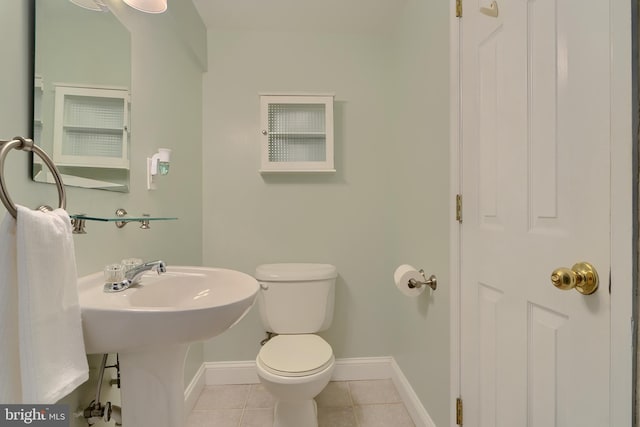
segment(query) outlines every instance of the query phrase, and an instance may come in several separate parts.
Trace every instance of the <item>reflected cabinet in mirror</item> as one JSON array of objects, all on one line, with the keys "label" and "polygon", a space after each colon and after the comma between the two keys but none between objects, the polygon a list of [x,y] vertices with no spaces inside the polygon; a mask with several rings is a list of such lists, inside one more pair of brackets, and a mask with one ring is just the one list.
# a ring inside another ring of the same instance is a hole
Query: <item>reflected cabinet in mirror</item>
[{"label": "reflected cabinet in mirror", "polygon": [[[102,3],[91,0],[34,0],[34,39],[33,140],[51,156],[59,169],[65,185],[124,192],[129,190],[130,100],[130,33]],[[53,183],[53,177],[37,156],[33,156],[32,174],[34,181]]]}]

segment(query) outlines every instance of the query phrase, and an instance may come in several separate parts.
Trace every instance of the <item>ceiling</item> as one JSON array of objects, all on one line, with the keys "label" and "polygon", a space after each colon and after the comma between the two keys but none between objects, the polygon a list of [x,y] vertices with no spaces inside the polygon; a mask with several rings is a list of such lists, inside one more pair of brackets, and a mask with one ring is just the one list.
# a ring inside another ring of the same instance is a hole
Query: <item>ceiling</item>
[{"label": "ceiling", "polygon": [[245,0],[192,0],[208,29],[226,29],[268,31],[308,31],[366,33],[385,31],[394,20],[408,0]]}]

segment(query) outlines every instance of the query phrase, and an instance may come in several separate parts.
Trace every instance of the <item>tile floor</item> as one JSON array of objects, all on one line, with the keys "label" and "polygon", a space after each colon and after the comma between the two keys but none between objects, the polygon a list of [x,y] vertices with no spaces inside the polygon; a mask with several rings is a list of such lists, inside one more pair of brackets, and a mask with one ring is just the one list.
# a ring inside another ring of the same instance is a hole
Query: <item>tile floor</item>
[{"label": "tile floor", "polygon": [[[365,381],[341,381],[331,382],[316,399],[318,406],[318,415],[319,427],[415,427],[391,380],[367,380]],[[273,415],[274,398],[259,384],[242,385],[206,386],[202,392],[193,410],[188,417],[187,427],[272,427]]]}]

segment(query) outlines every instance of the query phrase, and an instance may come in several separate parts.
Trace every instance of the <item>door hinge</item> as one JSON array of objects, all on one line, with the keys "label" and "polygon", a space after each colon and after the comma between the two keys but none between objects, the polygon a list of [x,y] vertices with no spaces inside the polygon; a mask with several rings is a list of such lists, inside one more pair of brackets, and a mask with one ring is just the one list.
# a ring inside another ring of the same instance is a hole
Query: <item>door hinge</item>
[{"label": "door hinge", "polygon": [[462,399],[457,397],[456,402],[456,424],[462,426],[463,424],[463,408]]},{"label": "door hinge", "polygon": [[462,0],[456,0],[456,17],[460,18],[461,16],[462,18]]},{"label": "door hinge", "polygon": [[462,223],[462,197],[459,193],[456,196],[456,220],[460,223]]}]

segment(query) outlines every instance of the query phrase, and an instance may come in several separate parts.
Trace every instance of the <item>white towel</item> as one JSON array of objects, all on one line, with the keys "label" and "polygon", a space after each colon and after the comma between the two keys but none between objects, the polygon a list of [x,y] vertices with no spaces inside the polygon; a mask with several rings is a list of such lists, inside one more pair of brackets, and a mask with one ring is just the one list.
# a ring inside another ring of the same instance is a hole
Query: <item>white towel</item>
[{"label": "white towel", "polygon": [[14,404],[21,403],[22,391],[21,393],[18,327],[18,298],[16,252],[16,221],[8,212],[0,225],[0,354],[0,404]]},{"label": "white towel", "polygon": [[77,275],[71,223],[68,214],[60,208],[52,212],[35,211],[18,205],[16,238],[17,258],[18,322],[21,385],[23,403],[44,404],[55,403],[88,379],[88,368],[83,339],[77,288]]}]

